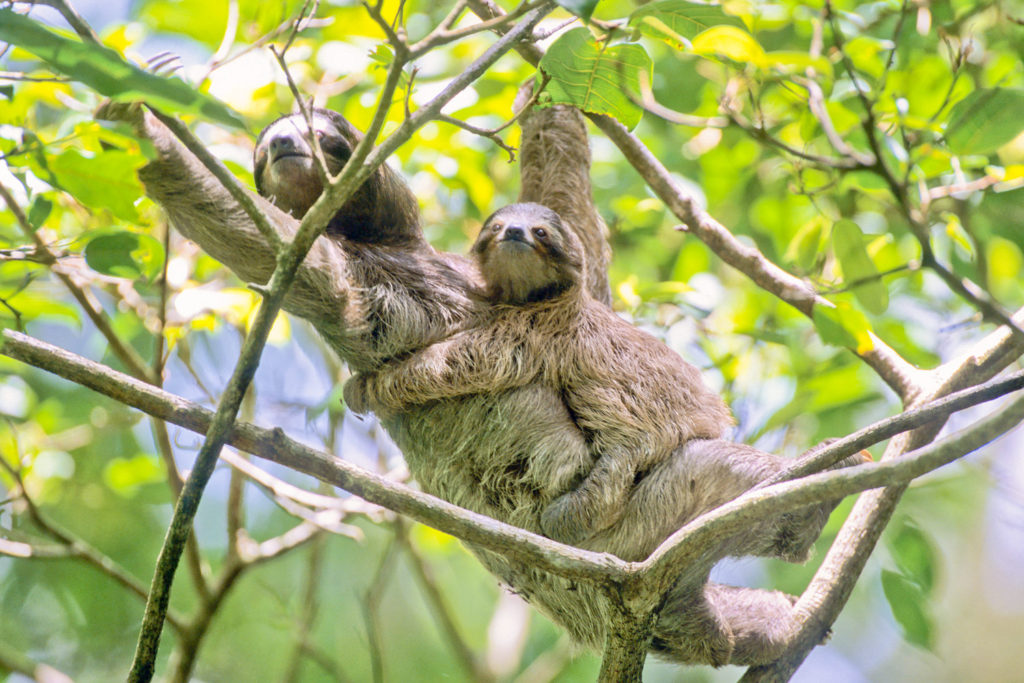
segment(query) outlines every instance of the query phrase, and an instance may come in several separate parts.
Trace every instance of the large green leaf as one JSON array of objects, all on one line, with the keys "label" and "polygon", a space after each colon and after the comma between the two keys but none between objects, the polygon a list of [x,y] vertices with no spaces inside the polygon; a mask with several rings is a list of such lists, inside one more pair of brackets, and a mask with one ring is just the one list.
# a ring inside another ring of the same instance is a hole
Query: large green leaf
[{"label": "large green leaf", "polygon": [[858,301],[869,311],[875,314],[882,314],[888,307],[888,291],[865,247],[863,233],[857,224],[847,219],[843,219],[834,224],[832,232],[833,250],[842,268],[843,281],[848,285],[859,283],[851,289]]},{"label": "large green leaf", "polygon": [[179,79],[166,79],[148,72],[126,61],[113,49],[67,38],[51,31],[29,18],[9,10],[0,10],[0,40],[17,46],[43,60],[55,71],[90,87],[103,95],[119,101],[143,100],[167,113],[190,113],[231,126],[245,128],[240,116],[222,103],[206,94],[197,91]]},{"label": "large green leaf", "polygon": [[882,578],[883,590],[895,618],[903,629],[905,639],[911,643],[930,650],[934,640],[934,628],[931,617],[926,609],[927,600],[917,585],[901,574],[883,569]]},{"label": "large green leaf", "polygon": [[663,0],[640,7],[630,15],[629,23],[635,26],[644,34],[663,40],[680,49],[692,49],[692,41],[696,36],[712,27],[725,25],[743,28],[743,23],[738,18],[725,14],[719,6],[690,2],[683,0]]},{"label": "large green leaf", "polygon": [[633,44],[609,45],[595,41],[587,28],[578,28],[564,34],[552,44],[540,63],[541,69],[551,77],[548,89],[553,102],[573,105],[587,112],[610,115],[632,129],[642,117],[642,109],[633,101],[638,97],[639,85],[638,75],[641,70],[649,74],[652,60],[641,46]]},{"label": "large green leaf", "polygon": [[90,239],[83,252],[87,263],[93,270],[108,275],[135,279],[141,277],[152,279],[160,272],[164,258],[163,245],[150,235],[124,231],[119,231],[101,234]]},{"label": "large green leaf", "polygon": [[85,156],[76,149],[69,149],[59,155],[50,159],[49,167],[59,185],[69,192],[85,205],[91,208],[106,208],[119,218],[133,222],[139,219],[133,202],[143,193],[135,171],[146,162],[144,157],[117,150],[110,150],[94,156]]},{"label": "large green leaf", "polygon": [[995,88],[978,90],[970,94],[952,108],[946,132],[946,140],[950,148],[957,154],[987,154],[1013,139],[1024,130],[1024,89]]}]

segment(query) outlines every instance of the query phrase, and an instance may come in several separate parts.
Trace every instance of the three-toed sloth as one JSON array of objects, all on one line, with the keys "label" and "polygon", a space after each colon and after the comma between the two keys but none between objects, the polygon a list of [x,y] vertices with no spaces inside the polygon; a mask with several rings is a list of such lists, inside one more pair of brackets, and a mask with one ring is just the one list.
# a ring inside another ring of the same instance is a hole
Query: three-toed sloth
[{"label": "three-toed sloth", "polygon": [[[560,397],[572,421],[563,424],[569,448],[530,466],[557,485],[557,496],[540,511],[540,530],[557,541],[614,553],[627,560],[641,560],[676,527],[765,479],[778,459],[719,439],[732,420],[723,400],[704,385],[698,370],[654,337],[629,324],[587,293],[583,280],[585,254],[580,240],[551,209],[532,202],[502,207],[486,220],[471,251],[483,278],[484,297],[473,321],[462,331],[375,372],[357,375],[345,386],[346,402],[359,412],[369,408],[384,416],[402,412],[412,406],[534,385]],[[729,607],[739,608],[738,598],[759,598],[747,616],[756,618],[768,599],[776,610],[789,610],[790,597],[746,589],[714,587],[722,596],[693,601],[681,614],[672,614],[673,602],[662,614],[655,647],[688,661],[751,663],[766,655],[765,624],[758,624],[746,637],[735,628],[735,616],[723,617]],[[776,556],[795,561],[804,560],[834,504],[834,500],[786,516],[733,541],[731,552]],[[687,637],[666,640],[664,633],[672,623],[691,629]],[[842,464],[861,462],[856,455]]]},{"label": "three-toed sloth", "polygon": [[[586,130],[578,111],[557,107],[533,112],[523,119],[522,171],[528,199],[548,205],[555,213],[533,208],[498,211],[478,243],[484,277],[468,258],[434,251],[423,237],[415,199],[401,178],[382,165],[336,215],[303,264],[284,308],[310,320],[343,361],[385,385],[389,371],[400,373],[462,337],[497,331],[489,346],[473,350],[482,363],[462,370],[482,381],[473,393],[450,394],[450,383],[437,382],[418,396],[390,395],[403,406],[381,412],[382,423],[405,454],[411,472],[425,491],[514,525],[633,560],[643,558],[681,525],[781,471],[786,460],[717,438],[729,419],[721,400],[705,388],[695,370],[584,295],[579,272],[586,263],[585,291],[607,301],[603,227],[591,204]],[[684,567],[661,607],[651,650],[680,663],[757,664],[774,660],[792,623],[792,597],[779,592],[707,583],[710,566],[726,555],[758,554],[802,559],[835,503],[824,503],[757,524],[707,552],[699,564]],[[158,156],[139,172],[149,195],[163,206],[177,229],[248,281],[265,282],[275,266],[274,252],[236,201],[160,122],[142,110],[112,105],[100,114],[131,121],[154,145]],[[340,168],[359,140],[359,133],[336,113],[316,109],[311,133],[302,115],[285,116],[262,133],[255,152],[258,188],[279,206],[261,205],[286,238],[322,188],[310,151],[311,136],[317,136],[332,171]],[[597,648],[603,644],[607,617],[603,597],[597,587],[564,579],[495,553],[470,546],[483,565],[582,643]],[[508,268],[507,252],[532,260],[530,268]],[[630,360],[637,344],[647,350],[643,361]],[[579,356],[592,343],[594,357]],[[586,261],[580,260],[580,241],[586,246]],[[598,349],[609,365],[599,369]],[[514,329],[499,321],[516,320]]]}]

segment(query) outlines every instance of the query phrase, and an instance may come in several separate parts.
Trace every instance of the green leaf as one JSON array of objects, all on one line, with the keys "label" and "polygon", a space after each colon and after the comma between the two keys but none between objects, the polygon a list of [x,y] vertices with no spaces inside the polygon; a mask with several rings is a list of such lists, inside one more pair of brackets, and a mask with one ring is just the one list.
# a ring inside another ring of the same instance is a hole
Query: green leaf
[{"label": "green leaf", "polygon": [[889,547],[894,560],[902,575],[916,584],[924,597],[930,596],[934,587],[935,569],[937,558],[932,542],[917,526],[906,522],[900,528],[896,534],[889,537]]},{"label": "green leaf", "polygon": [[587,112],[611,115],[632,130],[642,117],[642,110],[634,101],[638,96],[640,71],[650,74],[651,60],[642,46],[631,44],[608,45],[594,40],[588,29],[578,28],[564,34],[550,47],[540,63],[540,68],[552,78],[547,88],[553,103],[571,104]]},{"label": "green leaf", "polygon": [[179,79],[166,79],[148,72],[126,61],[115,51],[107,47],[70,39],[48,30],[32,19],[9,10],[0,10],[0,40],[20,47],[47,63],[53,70],[92,88],[102,95],[121,101],[143,100],[167,113],[189,113],[233,127],[244,128],[244,123],[238,114],[222,103],[206,94],[200,93]]},{"label": "green leaf", "polygon": [[740,64],[750,64],[759,68],[767,68],[769,64],[765,51],[755,38],[742,29],[732,26],[716,26],[698,35],[693,41],[693,51],[697,54],[704,56],[714,55],[724,57]]},{"label": "green leaf", "polygon": [[33,200],[29,208],[28,215],[28,219],[33,228],[37,229],[41,228],[43,224],[50,214],[54,203],[46,197],[42,195],[38,195]]},{"label": "green leaf", "polygon": [[557,4],[568,11],[581,18],[588,23],[599,0],[557,0]]},{"label": "green leaf", "polygon": [[882,314],[888,307],[888,291],[865,247],[863,234],[857,224],[847,219],[837,221],[832,230],[833,250],[841,265],[843,280],[847,285],[857,282],[862,283],[852,288],[852,292],[859,302],[871,313]]},{"label": "green leaf", "polygon": [[[39,292],[29,289],[19,292],[16,296],[7,298],[9,304],[22,314],[24,320],[44,319],[58,321],[72,322],[77,324],[81,322],[80,309],[76,306],[62,300],[53,297],[51,293],[45,292]],[[7,316],[11,312],[5,307],[0,306],[0,316]]]},{"label": "green leaf", "polygon": [[870,350],[873,346],[870,335],[870,324],[864,315],[845,302],[841,302],[832,307],[821,305],[815,305],[813,309],[813,324],[824,342],[836,346],[851,348],[860,353]]},{"label": "green leaf", "polygon": [[662,40],[679,49],[693,50],[692,40],[703,32],[715,26],[730,26],[744,28],[742,21],[736,17],[725,14],[719,6],[689,2],[685,0],[661,0],[641,7],[634,11],[629,19],[629,24],[637,27],[643,34]]},{"label": "green leaf", "polygon": [[143,194],[135,171],[146,162],[143,156],[116,150],[107,151],[88,158],[76,149],[69,149],[60,155],[51,159],[49,165],[50,171],[54,174],[56,183],[90,208],[108,208],[116,217],[134,222],[139,219],[133,202]]},{"label": "green leaf", "polygon": [[815,218],[803,225],[792,238],[785,252],[785,259],[790,262],[794,262],[804,272],[810,271],[815,265],[821,252],[824,221],[819,218]]},{"label": "green leaf", "polygon": [[910,643],[931,650],[934,640],[934,628],[931,617],[925,609],[927,600],[917,585],[899,573],[883,570],[881,578],[884,593],[896,620],[903,629],[905,639]]},{"label": "green leaf", "polygon": [[98,272],[108,275],[135,279],[139,277],[154,278],[161,270],[164,258],[163,245],[150,235],[124,231],[101,234],[90,239],[84,250],[84,256],[89,267]]},{"label": "green leaf", "polygon": [[1024,89],[995,88],[974,91],[955,105],[951,111],[945,137],[948,145],[956,154],[987,154],[1013,139],[1024,130]]}]

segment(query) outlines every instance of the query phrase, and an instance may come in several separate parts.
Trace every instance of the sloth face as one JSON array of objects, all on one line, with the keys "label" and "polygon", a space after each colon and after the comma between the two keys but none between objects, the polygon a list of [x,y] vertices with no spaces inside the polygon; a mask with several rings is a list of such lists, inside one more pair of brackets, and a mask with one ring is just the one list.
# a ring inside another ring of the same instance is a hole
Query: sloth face
[{"label": "sloth face", "polygon": [[[300,113],[279,118],[264,129],[260,135],[254,153],[254,174],[258,192],[270,199],[276,206],[300,219],[321,194],[323,186],[316,170],[306,121]],[[357,135],[344,119],[329,110],[315,109],[312,117],[314,132],[324,153],[330,174],[338,173],[351,154],[351,150],[358,140]]]},{"label": "sloth face", "polygon": [[576,235],[567,229],[557,213],[539,204],[525,203],[511,205],[500,209],[487,219],[473,248],[483,276],[494,299],[507,303],[524,303],[543,300],[558,295],[580,281],[583,257],[582,247]]}]

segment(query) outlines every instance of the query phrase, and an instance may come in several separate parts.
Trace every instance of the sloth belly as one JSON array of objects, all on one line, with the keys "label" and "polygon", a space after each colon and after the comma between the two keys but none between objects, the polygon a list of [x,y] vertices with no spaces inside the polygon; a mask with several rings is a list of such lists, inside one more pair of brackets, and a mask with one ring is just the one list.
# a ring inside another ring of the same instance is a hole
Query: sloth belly
[{"label": "sloth belly", "polygon": [[[546,388],[533,385],[496,394],[468,396],[417,407],[399,417],[385,422],[386,429],[403,452],[412,475],[427,492],[461,506],[540,534],[540,512],[557,496],[575,487],[594,464],[581,434],[558,395]],[[469,549],[493,575],[555,622],[565,628],[576,642],[599,648],[604,638],[603,600],[596,589],[551,574],[467,543]]]},{"label": "sloth belly", "polygon": [[385,421],[388,432],[404,453],[411,473],[425,490],[458,505],[538,533],[541,510],[556,497],[576,486],[594,464],[582,435],[573,422],[560,398],[552,391],[543,387],[531,385],[497,394],[484,394],[439,401],[413,408],[397,418]]}]

